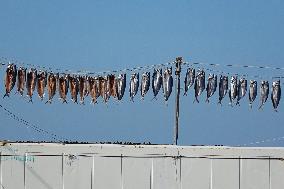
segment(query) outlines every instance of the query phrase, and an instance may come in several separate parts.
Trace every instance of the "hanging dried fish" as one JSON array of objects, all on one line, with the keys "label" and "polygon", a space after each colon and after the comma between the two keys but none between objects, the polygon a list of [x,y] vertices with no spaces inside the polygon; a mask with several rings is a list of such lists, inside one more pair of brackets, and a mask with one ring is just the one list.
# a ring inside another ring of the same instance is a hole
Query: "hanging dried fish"
[{"label": "hanging dried fish", "polygon": [[79,84],[78,77],[76,76],[70,76],[69,79],[70,85],[70,89],[71,99],[74,103],[78,103],[78,99],[77,95],[78,97],[79,88]]},{"label": "hanging dried fish", "polygon": [[25,87],[26,77],[26,68],[20,67],[18,70],[17,79],[18,77],[17,86],[17,92],[22,96],[23,96]]},{"label": "hanging dried fish", "polygon": [[129,87],[130,97],[130,98],[133,103],[134,99],[133,101],[135,95],[137,94],[139,87],[139,73],[133,73],[132,75],[131,73],[130,82],[130,89]]},{"label": "hanging dried fish", "polygon": [[84,100],[85,98],[88,94],[88,86],[87,77],[83,76],[79,76],[79,88],[80,100],[80,104],[84,104]]},{"label": "hanging dried fish", "polygon": [[38,95],[41,100],[42,101],[44,97],[45,93],[45,88],[47,84],[47,72],[45,71],[39,71],[37,75],[37,91]]},{"label": "hanging dried fish", "polygon": [[62,103],[67,103],[67,97],[69,86],[69,75],[66,75],[64,74],[60,76],[58,80],[60,81],[58,83],[59,87],[58,85],[59,91],[59,96],[62,101]]},{"label": "hanging dried fish", "polygon": [[111,74],[110,76],[109,74],[108,82],[109,80],[108,84],[109,82],[108,88],[109,86],[109,96],[111,96],[116,99],[117,97],[116,84],[116,80],[115,75]]},{"label": "hanging dried fish", "polygon": [[100,95],[103,99],[104,102],[107,103],[109,98],[107,88],[107,77],[100,77],[102,76],[98,77],[99,83],[99,91]]},{"label": "hanging dried fish", "polygon": [[240,105],[240,103],[239,103],[242,98],[246,95],[247,87],[247,80],[243,78],[242,77],[239,81],[238,86],[238,92],[237,101],[236,105]]},{"label": "hanging dried fish", "polygon": [[269,92],[269,82],[267,81],[261,81],[260,92],[260,98],[261,104],[259,108],[260,109],[263,107],[268,98]]},{"label": "hanging dried fish", "polygon": [[117,98],[118,100],[122,100],[123,97],[125,92],[126,84],[126,74],[119,74],[116,80],[116,88]]},{"label": "hanging dried fish", "polygon": [[172,91],[173,81],[172,72],[172,68],[168,68],[164,71],[163,76],[163,89],[165,101],[169,101],[168,100],[170,96]]},{"label": "hanging dried fish", "polygon": [[45,102],[51,104],[52,102],[52,100],[56,93],[56,89],[58,74],[49,73],[48,78],[48,100],[49,101]]},{"label": "hanging dried fish", "polygon": [[94,104],[97,103],[97,99],[100,95],[99,90],[99,82],[98,77],[90,77],[88,78],[89,86],[89,93],[92,99],[91,102],[92,103]]},{"label": "hanging dried fish", "polygon": [[17,70],[16,65],[12,64],[9,64],[7,67],[6,71],[5,82],[5,95],[2,97],[5,98],[6,96],[9,97],[10,93],[15,85],[16,81],[17,74]]},{"label": "hanging dried fish", "polygon": [[274,110],[277,112],[277,108],[279,104],[281,97],[281,91],[280,80],[276,81],[275,80],[272,84],[272,89],[271,98]]},{"label": "hanging dried fish", "polygon": [[32,102],[32,99],[33,93],[35,89],[36,85],[36,81],[37,73],[36,69],[32,68],[28,71],[27,76],[27,80],[26,85],[27,91],[27,95],[29,98],[29,102]]},{"label": "hanging dried fish", "polygon": [[143,100],[148,91],[150,87],[150,72],[144,72],[142,75],[141,81],[141,85],[140,87],[142,99]]},{"label": "hanging dried fish", "polygon": [[202,70],[198,70],[197,72],[197,76],[196,76],[194,88],[195,90],[195,100],[193,101],[197,101],[199,104],[198,96],[200,96],[204,90],[205,88],[205,72]]},{"label": "hanging dried fish", "polygon": [[187,92],[194,83],[195,81],[195,69],[193,68],[188,68],[186,74],[184,82],[185,86],[185,90],[184,95],[187,95]]},{"label": "hanging dried fish", "polygon": [[157,94],[158,96],[159,91],[162,86],[162,69],[154,69],[154,71],[152,77],[152,87],[154,95],[154,98],[156,98]]},{"label": "hanging dried fish", "polygon": [[237,80],[238,80],[237,76],[232,76],[231,79],[230,87],[229,92],[230,105],[233,106],[233,103],[236,98],[238,94],[238,89]]},{"label": "hanging dried fish", "polygon": [[217,75],[211,74],[209,74],[208,79],[206,90],[207,91],[207,95],[206,102],[209,103],[209,98],[214,95],[215,91],[216,93],[217,85]]},{"label": "hanging dried fish", "polygon": [[249,104],[252,109],[252,104],[256,98],[257,94],[257,81],[253,80],[250,80],[249,93]]},{"label": "hanging dried fish", "polygon": [[222,99],[226,96],[228,89],[228,77],[226,76],[222,76],[221,74],[219,82],[219,100],[218,104],[222,104]]}]

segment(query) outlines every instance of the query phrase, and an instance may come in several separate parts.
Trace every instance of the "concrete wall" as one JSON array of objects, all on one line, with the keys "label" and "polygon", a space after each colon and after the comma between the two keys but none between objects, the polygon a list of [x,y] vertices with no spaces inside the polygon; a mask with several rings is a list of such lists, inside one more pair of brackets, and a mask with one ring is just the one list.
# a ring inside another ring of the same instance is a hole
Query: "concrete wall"
[{"label": "concrete wall", "polygon": [[244,148],[222,147],[182,147],[158,145],[146,146],[140,145],[136,146],[114,145],[82,144],[50,144],[6,143],[2,143],[0,149],[1,156],[0,161],[0,183],[2,189],[96,189],[191,189],[268,189],[279,189],[284,187],[284,148]]}]

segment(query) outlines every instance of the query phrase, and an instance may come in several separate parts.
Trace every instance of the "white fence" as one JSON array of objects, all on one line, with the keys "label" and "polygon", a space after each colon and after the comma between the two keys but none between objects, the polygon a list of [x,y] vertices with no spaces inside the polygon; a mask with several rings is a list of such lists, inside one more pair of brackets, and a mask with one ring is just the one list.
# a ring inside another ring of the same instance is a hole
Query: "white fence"
[{"label": "white fence", "polygon": [[2,189],[100,189],[218,189],[284,189],[284,148],[245,148],[223,147],[192,147],[157,145],[117,145],[83,144],[50,144],[42,143],[38,144],[22,143],[2,143],[0,150],[1,155],[0,164],[0,183]]}]

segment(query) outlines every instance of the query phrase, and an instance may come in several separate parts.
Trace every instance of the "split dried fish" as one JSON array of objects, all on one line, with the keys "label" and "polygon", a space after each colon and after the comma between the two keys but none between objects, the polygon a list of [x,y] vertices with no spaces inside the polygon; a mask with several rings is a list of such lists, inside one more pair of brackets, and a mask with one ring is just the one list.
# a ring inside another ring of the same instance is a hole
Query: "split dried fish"
[{"label": "split dried fish", "polygon": [[196,76],[194,88],[195,90],[195,102],[196,100],[199,104],[198,96],[200,96],[204,90],[205,88],[205,72],[202,70],[198,70],[197,72],[197,76]]},{"label": "split dried fish", "polygon": [[188,90],[191,88],[191,85],[192,87],[195,81],[195,69],[193,68],[188,68],[186,74],[184,82],[185,86],[185,90],[184,95],[187,95]]},{"label": "split dried fish", "polygon": [[152,87],[154,95],[154,98],[156,98],[157,94],[158,96],[159,91],[162,86],[162,69],[154,69],[154,71],[152,77]]},{"label": "split dried fish", "polygon": [[42,101],[44,97],[45,93],[45,89],[47,84],[47,72],[45,71],[39,71],[37,75],[37,91],[38,95],[41,100]]},{"label": "split dried fish", "polygon": [[2,97],[5,98],[6,96],[9,97],[10,93],[15,85],[16,81],[17,73],[17,69],[16,65],[12,64],[9,64],[7,67],[6,71],[5,80],[5,95]]},{"label": "split dried fish", "polygon": [[100,95],[99,90],[99,82],[98,77],[90,77],[88,78],[89,86],[89,93],[92,99],[91,102],[92,103],[94,104],[97,103],[97,99]]},{"label": "split dried fish", "polygon": [[237,101],[236,105],[239,105],[240,104],[240,100],[246,95],[247,89],[247,80],[245,78],[241,78],[239,81],[238,86],[238,92]]},{"label": "split dried fish", "polygon": [[268,98],[269,92],[269,82],[267,81],[261,81],[260,90],[260,100],[261,104],[259,108],[260,109],[263,107],[266,102]]},{"label": "split dried fish", "polygon": [[226,76],[222,76],[221,74],[219,82],[219,102],[217,103],[222,104],[222,101],[225,96],[226,96],[228,89],[228,77]]},{"label": "split dried fish", "polygon": [[274,110],[277,112],[279,110],[277,110],[281,97],[281,89],[280,80],[276,81],[275,80],[272,84],[272,89],[271,98]]},{"label": "split dried fish", "polygon": [[85,76],[79,76],[79,88],[80,100],[80,104],[84,104],[84,100],[85,98],[88,94],[88,86],[87,77]]},{"label": "split dried fish", "polygon": [[74,103],[78,103],[78,98],[79,88],[79,84],[78,77],[76,76],[71,76],[69,77],[70,89],[71,99]]},{"label": "split dried fish", "polygon": [[233,103],[234,101],[237,97],[238,93],[238,89],[237,80],[238,80],[237,76],[232,76],[231,79],[230,87],[229,92],[230,105],[233,106]]},{"label": "split dried fish", "polygon": [[48,100],[49,101],[45,102],[51,104],[52,102],[52,100],[56,93],[56,89],[58,74],[49,73],[48,78]]},{"label": "split dried fish", "polygon": [[18,70],[17,79],[18,77],[17,84],[17,92],[22,96],[23,96],[25,87],[26,79],[26,68],[20,67]]},{"label": "split dried fish", "polygon": [[130,100],[133,101],[134,97],[137,93],[139,88],[139,73],[133,73],[132,75],[131,73],[130,82],[130,86],[129,90],[130,94]]},{"label": "split dried fish", "polygon": [[119,74],[116,80],[116,88],[117,98],[118,100],[122,100],[123,97],[125,92],[126,84],[126,75],[125,73],[123,74]]},{"label": "split dried fish", "polygon": [[29,98],[29,102],[32,102],[32,99],[33,93],[35,89],[36,85],[36,81],[37,73],[36,69],[32,68],[28,71],[27,76],[27,80],[26,85],[27,91],[27,95]]},{"label": "split dried fish", "polygon": [[211,74],[209,74],[207,84],[206,90],[207,92],[207,97],[206,102],[209,103],[209,98],[214,95],[215,91],[216,93],[217,85],[217,75]]},{"label": "split dried fish", "polygon": [[165,101],[169,101],[168,100],[172,92],[173,82],[172,72],[172,68],[168,68],[164,71],[163,76],[163,89]]},{"label": "split dried fish", "polygon": [[249,104],[252,109],[252,104],[255,100],[257,95],[257,81],[253,80],[250,80],[249,93]]},{"label": "split dried fish", "polygon": [[67,97],[69,86],[69,75],[66,75],[64,74],[60,76],[59,79],[58,85],[60,86],[58,86],[59,90],[59,94],[60,98],[62,101],[62,103],[67,103]]},{"label": "split dried fish", "polygon": [[150,72],[146,72],[142,74],[141,82],[141,86],[140,89],[141,87],[141,92],[142,100],[143,100],[148,91],[150,87]]}]

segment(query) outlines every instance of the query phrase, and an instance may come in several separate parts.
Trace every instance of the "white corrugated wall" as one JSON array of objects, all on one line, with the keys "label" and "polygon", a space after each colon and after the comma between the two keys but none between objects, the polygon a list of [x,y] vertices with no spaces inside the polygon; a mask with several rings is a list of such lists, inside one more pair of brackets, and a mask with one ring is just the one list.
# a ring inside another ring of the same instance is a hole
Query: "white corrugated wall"
[{"label": "white corrugated wall", "polygon": [[159,145],[118,145],[84,144],[51,144],[41,143],[37,144],[25,143],[2,143],[0,150],[1,155],[0,164],[0,183],[2,189],[98,189],[191,189],[282,189],[284,186],[284,148],[246,148],[224,147],[191,147]]}]

